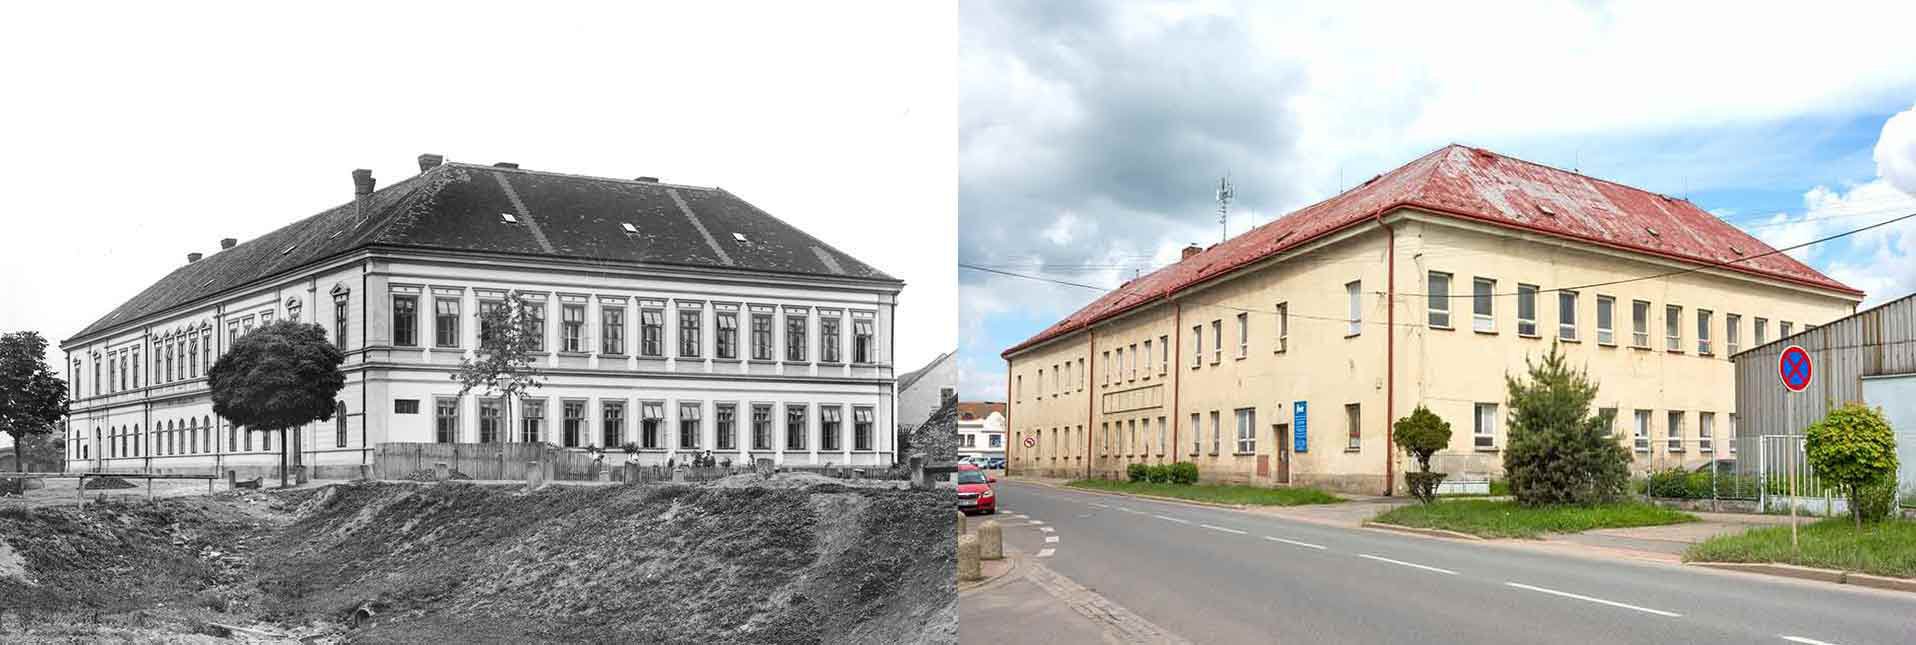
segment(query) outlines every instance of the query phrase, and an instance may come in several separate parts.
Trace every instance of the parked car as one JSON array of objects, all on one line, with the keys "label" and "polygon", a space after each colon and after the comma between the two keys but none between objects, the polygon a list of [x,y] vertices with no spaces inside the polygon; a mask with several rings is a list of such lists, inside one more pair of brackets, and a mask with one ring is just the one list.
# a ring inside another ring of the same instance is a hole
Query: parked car
[{"label": "parked car", "polygon": [[1005,466],[1006,460],[1001,457],[988,458],[984,467],[988,470],[1002,470]]},{"label": "parked car", "polygon": [[958,492],[958,505],[960,512],[969,513],[995,514],[995,492],[994,485],[997,479],[988,475],[978,466],[969,463],[960,465],[956,475],[956,481]]}]

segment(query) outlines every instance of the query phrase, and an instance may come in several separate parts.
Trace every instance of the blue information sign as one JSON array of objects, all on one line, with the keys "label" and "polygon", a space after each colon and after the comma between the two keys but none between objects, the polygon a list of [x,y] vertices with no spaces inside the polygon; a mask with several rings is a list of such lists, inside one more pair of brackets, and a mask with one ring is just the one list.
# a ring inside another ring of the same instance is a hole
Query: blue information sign
[{"label": "blue information sign", "polygon": [[1307,402],[1297,400],[1294,404],[1294,420],[1293,424],[1294,452],[1299,453],[1307,452],[1308,443],[1307,436]]}]

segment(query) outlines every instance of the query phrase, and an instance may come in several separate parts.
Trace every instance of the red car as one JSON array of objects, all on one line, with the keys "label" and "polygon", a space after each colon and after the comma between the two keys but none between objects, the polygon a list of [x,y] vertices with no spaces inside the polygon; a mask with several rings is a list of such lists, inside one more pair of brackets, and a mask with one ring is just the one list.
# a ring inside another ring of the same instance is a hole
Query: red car
[{"label": "red car", "polygon": [[969,464],[961,464],[956,475],[959,510],[968,514],[974,513],[995,514],[996,499],[993,485],[997,478],[989,476],[977,466]]}]

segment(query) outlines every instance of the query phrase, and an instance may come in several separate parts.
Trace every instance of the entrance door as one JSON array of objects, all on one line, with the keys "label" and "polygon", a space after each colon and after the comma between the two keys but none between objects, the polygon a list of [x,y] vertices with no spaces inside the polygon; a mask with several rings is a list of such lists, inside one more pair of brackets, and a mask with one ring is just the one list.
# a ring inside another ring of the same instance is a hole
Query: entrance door
[{"label": "entrance door", "polygon": [[1290,484],[1291,449],[1288,424],[1273,424],[1273,433],[1277,449],[1278,459],[1276,481],[1283,484]]}]

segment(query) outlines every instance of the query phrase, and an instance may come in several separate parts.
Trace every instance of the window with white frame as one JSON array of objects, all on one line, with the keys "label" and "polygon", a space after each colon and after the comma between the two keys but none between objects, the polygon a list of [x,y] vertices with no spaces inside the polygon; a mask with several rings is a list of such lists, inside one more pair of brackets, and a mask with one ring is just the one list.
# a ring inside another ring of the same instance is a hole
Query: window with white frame
[{"label": "window with white frame", "polygon": [[1597,300],[1597,343],[1610,346],[1615,344],[1614,331],[1614,318],[1615,298],[1610,296],[1598,295]]},{"label": "window with white frame", "polygon": [[1214,456],[1220,454],[1221,446],[1221,411],[1214,410],[1209,413],[1212,440],[1210,454]]},{"label": "window with white frame", "polygon": [[750,317],[752,360],[769,361],[773,359],[773,337],[772,333],[773,317],[771,313],[753,313]]},{"label": "window with white frame", "polygon": [[561,341],[561,352],[580,353],[585,351],[585,339],[583,331],[585,324],[585,306],[581,304],[562,304]]},{"label": "window with white frame", "polygon": [[623,433],[625,405],[623,402],[608,401],[601,404],[602,421],[601,436],[601,446],[607,449],[614,449],[622,447],[625,442]]},{"label": "window with white frame", "polygon": [[1647,453],[1650,449],[1650,440],[1651,410],[1638,409],[1634,411],[1633,443],[1635,452]]},{"label": "window with white frame", "polygon": [[869,407],[854,407],[854,426],[853,449],[857,451],[869,451],[874,450],[874,420],[875,416],[874,409]]},{"label": "window with white frame", "polygon": [[1779,338],[1787,337],[1793,335],[1793,327],[1791,322],[1785,321],[1778,321],[1779,331]]},{"label": "window with white frame", "polygon": [[1221,362],[1222,350],[1222,324],[1221,320],[1214,320],[1211,322],[1212,344],[1212,364],[1217,364]]},{"label": "window with white frame", "polygon": [[713,338],[713,353],[720,358],[738,358],[738,311],[720,311],[715,318],[715,323],[718,327],[718,332]]},{"label": "window with white frame", "polygon": [[1495,438],[1496,434],[1498,403],[1476,403],[1474,406],[1473,445],[1476,450],[1495,450],[1497,446]]},{"label": "window with white frame", "polygon": [[786,352],[785,357],[787,362],[810,362],[810,355],[807,347],[808,317],[802,313],[798,313],[788,310],[786,314]]},{"label": "window with white frame", "polygon": [[677,448],[695,450],[700,447],[700,440],[703,404],[696,402],[681,402],[680,407],[680,417],[678,443]]},{"label": "window with white frame", "polygon": [[1473,330],[1480,332],[1495,332],[1494,307],[1495,279],[1478,277],[1473,279],[1472,293],[1473,321]]},{"label": "window with white frame", "polygon": [[1203,333],[1203,325],[1193,325],[1192,331],[1193,345],[1191,368],[1197,368],[1202,365],[1203,345],[1202,337]]},{"label": "window with white frame", "polygon": [[1153,362],[1156,358],[1153,349],[1152,341],[1148,339],[1143,342],[1143,348],[1140,356],[1143,360],[1144,366],[1144,378],[1148,379],[1154,370]]},{"label": "window with white frame", "polygon": [[1667,451],[1672,453],[1684,451],[1683,433],[1684,411],[1668,411],[1666,428],[1667,436]]},{"label": "window with white frame", "polygon": [[1451,326],[1449,293],[1452,274],[1432,271],[1427,276],[1427,321],[1429,326],[1439,328],[1447,328]]},{"label": "window with white frame", "polygon": [[1756,345],[1760,345],[1765,344],[1767,340],[1768,320],[1761,317],[1756,317],[1753,321],[1753,340]]},{"label": "window with white frame", "polygon": [[863,364],[876,362],[876,348],[873,321],[868,320],[854,320],[853,350],[854,362]]},{"label": "window with white frame", "polygon": [[1130,347],[1131,359],[1127,367],[1127,373],[1130,380],[1137,380],[1138,364],[1141,358],[1137,344],[1133,343]]},{"label": "window with white frame", "polygon": [[1170,358],[1170,354],[1171,350],[1168,335],[1161,335],[1159,338],[1160,355],[1159,366],[1159,375],[1166,374],[1171,363]]},{"label": "window with white frame", "polygon": [[685,358],[700,358],[702,347],[702,309],[680,309],[678,333],[679,356]]},{"label": "window with white frame", "polygon": [[1117,382],[1122,383],[1125,379],[1126,372],[1125,359],[1125,350],[1122,346],[1115,350],[1114,359],[1115,361],[1113,373]]},{"label": "window with white frame", "polygon": [[1287,351],[1288,337],[1288,302],[1283,302],[1275,304],[1277,337],[1275,342],[1274,353],[1279,353]]},{"label": "window with white frame", "polygon": [[1617,408],[1599,408],[1598,413],[1599,417],[1605,420],[1605,437],[1616,438]]},{"label": "window with white frame", "polygon": [[1737,453],[1737,435],[1738,417],[1737,413],[1729,413],[1727,418],[1728,422],[1728,436],[1731,442],[1729,445],[1729,453],[1733,455]]},{"label": "window with white frame", "polygon": [[1712,312],[1708,310],[1698,309],[1696,321],[1697,327],[1697,352],[1701,355],[1713,355],[1711,332]]},{"label": "window with white frame", "polygon": [[664,404],[660,402],[641,402],[641,409],[640,448],[651,450],[658,450],[664,448],[661,426],[665,417],[664,412]]},{"label": "window with white frame", "polygon": [[601,304],[601,354],[618,356],[625,354],[625,334],[624,317],[625,309],[623,305],[613,305]]},{"label": "window with white frame", "polygon": [[1713,429],[1715,416],[1713,412],[1699,412],[1699,453],[1712,453],[1714,448],[1713,443]]},{"label": "window with white frame", "polygon": [[1236,453],[1241,454],[1255,454],[1255,439],[1256,433],[1255,408],[1240,408],[1235,411],[1237,426],[1237,432]]},{"label": "window with white frame", "polygon": [[761,404],[752,406],[752,450],[767,451],[772,450],[772,406],[767,404]]},{"label": "window with white frame", "polygon": [[1361,449],[1362,432],[1361,434],[1361,404],[1352,403],[1345,405],[1345,413],[1347,425],[1347,451],[1356,451]]},{"label": "window with white frame", "polygon": [[786,408],[787,414],[785,450],[807,450],[807,436],[808,428],[806,420],[806,407],[801,404],[787,404]]},{"label": "window with white frame", "polygon": [[1538,337],[1536,315],[1538,287],[1534,285],[1519,284],[1517,291],[1517,331],[1520,336]]},{"label": "window with white frame", "polygon": [[1199,413],[1192,413],[1190,416],[1190,422],[1191,434],[1193,442],[1190,455],[1195,456],[1200,455],[1202,443],[1202,432],[1201,417]]},{"label": "window with white frame", "polygon": [[1239,312],[1236,317],[1236,328],[1238,344],[1236,358],[1245,358],[1248,354],[1248,312]]},{"label": "window with white frame", "polygon": [[1667,305],[1665,325],[1666,329],[1666,351],[1682,352],[1682,339],[1680,333],[1682,308],[1677,305]]},{"label": "window with white frame", "polygon": [[649,357],[663,357],[663,309],[641,309],[641,355]]},{"label": "window with white frame", "polygon": [[1726,353],[1733,355],[1740,351],[1740,329],[1741,315],[1726,312],[1725,319],[1725,335]]},{"label": "window with white frame", "polygon": [[1347,336],[1353,336],[1361,334],[1362,315],[1361,281],[1353,281],[1345,284],[1348,303]]},{"label": "window with white frame", "polygon": [[1578,304],[1578,293],[1574,291],[1562,290],[1558,292],[1559,298],[1559,338],[1566,340],[1578,340],[1577,320]]}]

